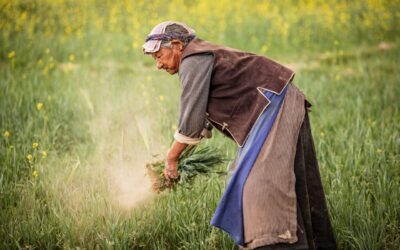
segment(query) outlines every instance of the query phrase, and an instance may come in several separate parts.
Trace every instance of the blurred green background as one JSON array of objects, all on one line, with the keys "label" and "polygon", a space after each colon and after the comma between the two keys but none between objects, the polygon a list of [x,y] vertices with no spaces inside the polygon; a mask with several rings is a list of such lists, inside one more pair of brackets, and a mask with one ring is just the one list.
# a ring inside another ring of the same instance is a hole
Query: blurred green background
[{"label": "blurred green background", "polygon": [[[0,249],[88,248],[109,249],[235,249],[232,239],[208,224],[225,186],[225,176],[214,175],[200,177],[190,186],[184,186],[157,196],[152,194],[143,168],[146,162],[164,157],[177,124],[179,104],[179,78],[156,70],[152,57],[143,55],[141,45],[153,25],[166,20],[182,21],[194,28],[198,37],[220,44],[264,55],[287,65],[296,71],[295,83],[302,89],[314,106],[310,118],[327,199],[339,249],[397,249],[400,244],[400,101],[399,40],[400,1],[312,1],[258,1],[250,0],[224,1],[194,0],[146,1],[0,0]],[[215,133],[214,138],[204,143],[218,148],[230,159],[235,155],[234,143]]]}]

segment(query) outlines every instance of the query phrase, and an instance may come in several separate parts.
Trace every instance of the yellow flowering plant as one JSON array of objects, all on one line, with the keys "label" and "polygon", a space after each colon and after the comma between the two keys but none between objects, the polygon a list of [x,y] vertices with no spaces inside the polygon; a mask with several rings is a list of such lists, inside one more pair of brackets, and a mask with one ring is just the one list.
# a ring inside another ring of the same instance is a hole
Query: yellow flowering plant
[{"label": "yellow flowering plant", "polygon": [[43,103],[39,102],[37,103],[36,104],[36,108],[38,111],[42,109],[44,105]]},{"label": "yellow flowering plant", "polygon": [[11,133],[10,132],[6,130],[5,132],[4,130],[3,137],[7,138],[10,137]]}]

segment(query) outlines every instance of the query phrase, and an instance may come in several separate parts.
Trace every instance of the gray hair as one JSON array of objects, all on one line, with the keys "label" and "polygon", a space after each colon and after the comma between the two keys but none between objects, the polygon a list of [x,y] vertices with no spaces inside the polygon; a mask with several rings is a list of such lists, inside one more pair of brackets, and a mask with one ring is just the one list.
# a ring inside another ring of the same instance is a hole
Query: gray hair
[{"label": "gray hair", "polygon": [[[170,24],[172,25],[168,25],[165,29],[165,34],[180,34],[189,35],[189,31],[184,27],[182,25],[176,24]],[[187,39],[182,39],[178,38],[177,40],[181,41],[185,47],[193,38],[194,37]],[[161,47],[164,47],[171,48],[171,44],[170,41],[164,41],[161,43]]]}]

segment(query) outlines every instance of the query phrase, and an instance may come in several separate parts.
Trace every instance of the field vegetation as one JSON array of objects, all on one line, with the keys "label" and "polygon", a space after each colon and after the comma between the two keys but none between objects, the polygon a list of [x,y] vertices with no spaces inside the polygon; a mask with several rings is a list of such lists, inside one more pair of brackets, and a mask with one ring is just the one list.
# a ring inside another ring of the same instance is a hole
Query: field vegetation
[{"label": "field vegetation", "polygon": [[[226,176],[218,173],[198,178],[191,184],[183,185],[158,195],[152,193],[145,172],[145,162],[163,159],[177,125],[179,102],[179,78],[156,70],[153,59],[142,54],[141,46],[147,34],[155,24],[167,20],[180,20],[194,27],[199,38],[267,56],[289,66],[297,72],[294,82],[301,88],[313,105],[310,116],[325,191],[339,249],[398,249],[400,241],[400,72],[398,63],[400,56],[400,0],[333,1],[311,0],[303,1],[281,0],[272,1],[238,0],[205,1],[187,0],[154,1],[0,0],[0,249],[235,249],[232,240],[222,232],[210,226],[209,222],[224,189]],[[232,142],[215,133],[213,138],[202,144],[218,148],[228,160],[233,158],[236,150]],[[227,163],[218,167],[220,171],[225,171]]]}]

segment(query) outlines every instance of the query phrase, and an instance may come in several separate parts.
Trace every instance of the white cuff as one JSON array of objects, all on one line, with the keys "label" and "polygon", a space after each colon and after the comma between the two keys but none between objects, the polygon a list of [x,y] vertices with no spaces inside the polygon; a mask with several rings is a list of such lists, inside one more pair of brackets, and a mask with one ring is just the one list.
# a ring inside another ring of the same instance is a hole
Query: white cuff
[{"label": "white cuff", "polygon": [[186,136],[182,134],[177,130],[174,134],[174,139],[179,142],[182,143],[191,145],[195,145],[199,143],[201,140],[201,138],[191,138]]}]

